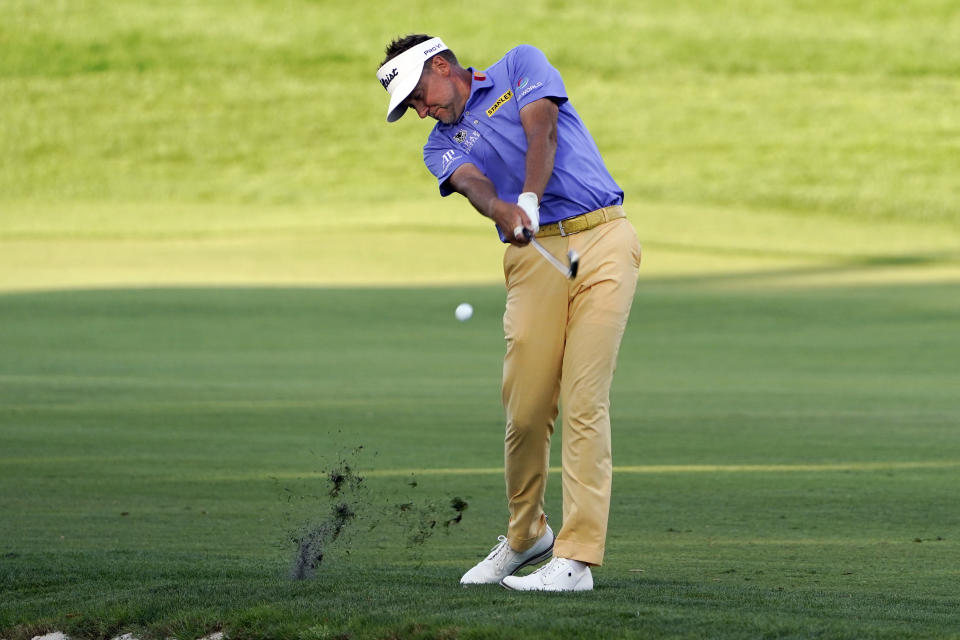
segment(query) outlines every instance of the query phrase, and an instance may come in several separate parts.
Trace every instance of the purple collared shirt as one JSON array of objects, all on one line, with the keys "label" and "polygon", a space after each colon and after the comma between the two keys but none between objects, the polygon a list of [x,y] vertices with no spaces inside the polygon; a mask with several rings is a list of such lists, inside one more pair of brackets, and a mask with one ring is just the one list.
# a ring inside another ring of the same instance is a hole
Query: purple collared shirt
[{"label": "purple collared shirt", "polygon": [[596,144],[568,100],[561,76],[538,49],[529,45],[519,45],[484,72],[473,72],[471,91],[461,118],[454,124],[436,123],[423,150],[425,164],[438,180],[441,196],[454,193],[447,180],[460,165],[471,163],[493,182],[501,199],[514,203],[523,189],[527,144],[520,118],[520,108],[540,98],[551,98],[559,104],[557,147],[552,175],[546,186],[540,207],[540,224],[549,224],[604,207],[623,203],[623,192],[607,171]]}]

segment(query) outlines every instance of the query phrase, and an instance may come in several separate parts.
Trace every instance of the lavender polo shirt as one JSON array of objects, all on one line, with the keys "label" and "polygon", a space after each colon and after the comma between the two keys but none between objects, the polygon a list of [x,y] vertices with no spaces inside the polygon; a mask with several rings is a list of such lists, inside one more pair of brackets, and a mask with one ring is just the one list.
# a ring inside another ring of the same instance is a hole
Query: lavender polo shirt
[{"label": "lavender polo shirt", "polygon": [[596,145],[577,113],[569,103],[561,76],[537,48],[521,44],[484,72],[473,71],[471,92],[460,120],[453,124],[436,123],[423,150],[425,164],[438,180],[441,195],[446,196],[454,192],[447,181],[458,167],[469,162],[474,165],[493,182],[501,199],[514,203],[523,189],[527,145],[519,110],[528,103],[547,97],[559,103],[557,146],[552,176],[548,182],[540,206],[540,225],[552,223],[604,207],[623,203],[623,192],[607,171]]}]

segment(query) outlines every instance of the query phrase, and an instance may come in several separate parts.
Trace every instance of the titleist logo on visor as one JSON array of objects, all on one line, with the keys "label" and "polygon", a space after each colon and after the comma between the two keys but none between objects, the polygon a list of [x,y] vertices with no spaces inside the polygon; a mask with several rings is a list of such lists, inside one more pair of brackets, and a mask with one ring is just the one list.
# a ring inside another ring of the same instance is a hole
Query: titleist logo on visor
[{"label": "titleist logo on visor", "polygon": [[397,68],[393,68],[387,75],[380,80],[384,88],[387,89],[392,80],[396,78],[398,74]]},{"label": "titleist logo on visor", "polygon": [[399,119],[407,110],[404,102],[416,88],[417,84],[423,73],[426,61],[447,48],[439,38],[432,38],[408,48],[384,62],[377,71],[376,76],[378,80],[390,96],[387,111],[387,122],[393,122]]}]

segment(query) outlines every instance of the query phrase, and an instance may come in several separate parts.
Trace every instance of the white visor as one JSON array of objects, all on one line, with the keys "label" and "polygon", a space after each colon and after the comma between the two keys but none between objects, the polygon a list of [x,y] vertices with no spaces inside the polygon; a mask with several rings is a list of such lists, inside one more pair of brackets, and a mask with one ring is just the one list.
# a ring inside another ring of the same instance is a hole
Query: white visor
[{"label": "white visor", "polygon": [[388,91],[390,98],[386,121],[393,122],[399,119],[405,112],[407,107],[403,103],[413,91],[418,83],[423,71],[424,62],[440,52],[449,49],[439,38],[433,38],[408,49],[386,62],[377,72],[378,79],[384,88]]}]

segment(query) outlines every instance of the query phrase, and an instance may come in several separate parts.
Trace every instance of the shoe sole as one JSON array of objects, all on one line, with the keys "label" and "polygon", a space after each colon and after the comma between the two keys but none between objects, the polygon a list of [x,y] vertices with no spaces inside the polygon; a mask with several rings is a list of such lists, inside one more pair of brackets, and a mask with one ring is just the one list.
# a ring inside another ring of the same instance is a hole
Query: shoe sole
[{"label": "shoe sole", "polygon": [[[530,591],[534,591],[544,593],[556,592],[557,593],[563,592],[564,593],[585,592],[592,591],[594,587],[591,587],[587,589],[580,589],[558,590],[553,591],[547,590],[527,590]],[[507,590],[514,591],[520,591],[513,588],[501,581],[500,586]]]}]

